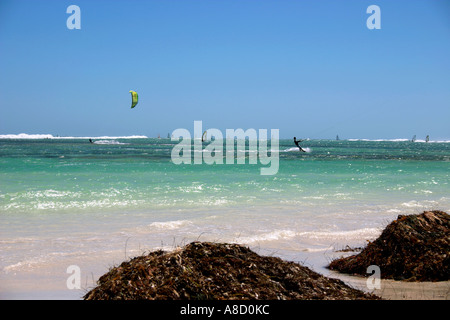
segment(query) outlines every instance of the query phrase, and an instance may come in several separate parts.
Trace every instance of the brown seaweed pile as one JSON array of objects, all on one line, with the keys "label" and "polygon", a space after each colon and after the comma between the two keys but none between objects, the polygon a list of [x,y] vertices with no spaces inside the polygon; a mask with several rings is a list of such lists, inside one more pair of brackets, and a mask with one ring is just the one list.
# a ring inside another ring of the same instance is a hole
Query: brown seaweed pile
[{"label": "brown seaweed pile", "polygon": [[352,274],[367,275],[367,266],[374,265],[380,266],[381,277],[398,280],[417,281],[443,281],[450,280],[450,217],[447,213],[440,211],[427,211],[417,215],[401,215],[387,226],[379,237],[374,241],[369,243],[360,254],[335,260],[329,265],[330,269]]},{"label": "brown seaweed pile", "polygon": [[98,285],[83,297],[87,300],[120,299],[128,300],[135,299],[160,299],[164,300],[201,299],[226,300],[243,299],[264,299],[268,300],[281,299],[365,299],[379,299],[379,297],[351,288],[339,280],[327,278],[305,267],[293,262],[287,262],[275,257],[265,257],[257,254],[245,247],[235,244],[200,242],[193,242],[180,249],[170,252],[158,251],[123,262],[120,266],[113,268],[98,280]]}]

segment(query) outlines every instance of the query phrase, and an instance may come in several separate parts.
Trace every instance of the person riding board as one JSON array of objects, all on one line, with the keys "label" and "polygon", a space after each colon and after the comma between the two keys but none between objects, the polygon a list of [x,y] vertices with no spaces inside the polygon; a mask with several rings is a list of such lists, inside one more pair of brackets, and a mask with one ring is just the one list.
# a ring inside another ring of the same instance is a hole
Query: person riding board
[{"label": "person riding board", "polygon": [[296,140],[296,137],[294,137],[294,141],[295,145],[299,148],[300,151],[306,152],[307,151],[303,150],[299,144],[301,142],[305,140]]}]

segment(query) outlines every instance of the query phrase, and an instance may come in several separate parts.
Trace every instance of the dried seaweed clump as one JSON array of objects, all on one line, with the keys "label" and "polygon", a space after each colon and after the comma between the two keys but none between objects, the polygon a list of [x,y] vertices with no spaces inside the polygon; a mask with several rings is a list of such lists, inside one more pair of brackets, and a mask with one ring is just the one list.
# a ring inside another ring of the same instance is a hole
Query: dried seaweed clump
[{"label": "dried seaweed clump", "polygon": [[427,211],[417,215],[401,215],[387,226],[379,237],[375,241],[368,244],[360,254],[332,261],[328,268],[346,273],[363,275],[367,275],[367,266],[376,265],[380,267],[381,277],[399,280],[416,281],[443,281],[450,280],[450,217],[447,213],[440,211]]},{"label": "dried seaweed clump", "polygon": [[327,278],[305,267],[293,262],[287,262],[275,257],[264,257],[257,254],[245,247],[235,244],[225,244],[205,242],[193,242],[180,249],[170,252],[157,251],[144,256],[136,257],[112,269],[98,280],[98,286],[87,293],[83,298],[88,300],[107,299],[162,299],[166,300],[197,299],[271,299],[380,299],[373,295],[363,293],[346,285],[340,280]]}]

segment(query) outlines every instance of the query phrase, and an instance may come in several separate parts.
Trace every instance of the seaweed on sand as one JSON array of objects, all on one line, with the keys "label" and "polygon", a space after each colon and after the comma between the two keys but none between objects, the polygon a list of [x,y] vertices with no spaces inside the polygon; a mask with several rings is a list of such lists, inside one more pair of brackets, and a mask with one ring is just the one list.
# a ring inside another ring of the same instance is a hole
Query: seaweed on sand
[{"label": "seaweed on sand", "polygon": [[369,243],[360,254],[334,260],[330,263],[329,268],[345,273],[363,275],[367,275],[367,268],[371,265],[376,265],[380,267],[381,277],[398,280],[417,281],[443,281],[450,280],[450,217],[447,213],[440,211],[427,211],[417,215],[400,215],[384,229],[381,235],[374,241]]},{"label": "seaweed on sand", "polygon": [[351,288],[339,280],[325,277],[297,263],[284,261],[276,257],[265,257],[257,254],[245,247],[235,244],[203,242],[193,242],[172,252],[156,251],[133,259],[113,268],[98,280],[98,286],[87,293],[83,298],[88,300],[107,299],[162,299],[166,300],[195,299],[212,299],[216,300],[225,299],[229,300],[236,299],[358,299],[379,299],[379,297]]}]

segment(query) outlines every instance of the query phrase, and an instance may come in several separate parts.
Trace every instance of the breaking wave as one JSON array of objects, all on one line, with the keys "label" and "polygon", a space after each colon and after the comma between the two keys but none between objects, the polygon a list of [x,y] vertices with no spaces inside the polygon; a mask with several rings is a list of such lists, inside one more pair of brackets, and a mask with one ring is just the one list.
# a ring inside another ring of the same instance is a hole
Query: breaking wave
[{"label": "breaking wave", "polygon": [[0,139],[106,139],[110,140],[117,139],[140,139],[149,138],[146,136],[142,135],[120,136],[109,136],[89,137],[67,136],[54,136],[50,134],[31,134],[22,133],[18,134],[12,134],[0,135]]},{"label": "breaking wave", "polygon": [[128,144],[130,143],[126,143],[120,142],[116,140],[100,140],[92,142],[95,144],[108,145],[123,145]]},{"label": "breaking wave", "polygon": [[291,239],[295,237],[302,239],[335,241],[342,240],[363,240],[375,238],[380,234],[380,230],[377,228],[364,228],[360,229],[347,231],[317,231],[297,232],[290,230],[277,230],[270,232],[240,238],[236,239],[237,242],[245,244],[249,244],[257,242],[284,240]]},{"label": "breaking wave", "polygon": [[150,224],[149,223],[149,227],[166,230],[172,230],[177,229],[183,226],[191,224],[192,222],[188,220],[174,220],[176,221],[158,222],[154,222]]}]

